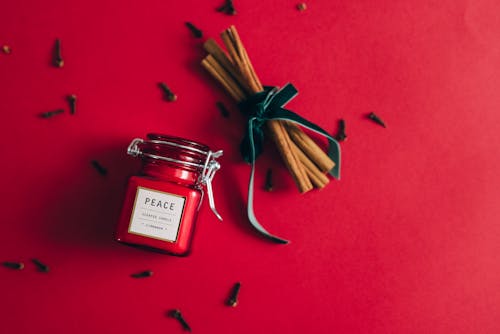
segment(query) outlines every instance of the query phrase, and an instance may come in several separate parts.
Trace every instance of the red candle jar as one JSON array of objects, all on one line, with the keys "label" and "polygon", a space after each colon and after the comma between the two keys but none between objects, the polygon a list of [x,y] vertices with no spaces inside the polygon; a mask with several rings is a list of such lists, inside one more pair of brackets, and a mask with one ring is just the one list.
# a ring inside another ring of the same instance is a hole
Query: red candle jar
[{"label": "red candle jar", "polygon": [[147,134],[147,140],[137,138],[132,141],[127,150],[128,154],[142,159],[143,165],[140,175],[130,177],[123,206],[116,233],[116,240],[120,242],[152,249],[162,252],[182,256],[189,253],[198,211],[201,205],[205,187],[207,192],[211,209],[218,218],[222,220],[215,208],[211,184],[213,177],[220,165],[215,159],[222,155],[222,151],[212,152],[208,146],[193,141],[171,136],[156,134]]}]

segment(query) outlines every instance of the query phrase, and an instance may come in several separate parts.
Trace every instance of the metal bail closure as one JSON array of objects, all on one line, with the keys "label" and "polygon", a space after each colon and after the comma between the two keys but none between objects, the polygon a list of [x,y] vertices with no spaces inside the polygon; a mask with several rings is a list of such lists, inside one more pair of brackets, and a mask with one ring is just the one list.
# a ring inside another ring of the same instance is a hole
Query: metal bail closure
[{"label": "metal bail closure", "polygon": [[142,153],[139,147],[138,148],[138,144],[140,144],[144,142],[144,140],[140,138],[136,138],[132,140],[127,149],[127,154],[132,155],[130,156],[136,157],[142,154]]},{"label": "metal bail closure", "polygon": [[[215,174],[221,167],[219,163],[215,159],[223,155],[223,151],[221,150],[215,152],[209,151],[208,152],[198,151],[199,153],[203,153],[207,155],[204,165],[200,164],[188,162],[166,157],[142,152],[139,145],[145,142],[142,138],[134,138],[127,149],[127,154],[135,157],[140,156],[145,156],[154,159],[166,161],[193,167],[202,168],[202,172],[197,181],[206,186],[207,190],[210,208],[217,218],[221,221],[223,220],[221,216],[217,211],[215,207],[215,203],[213,194],[212,183],[211,183]],[[187,147],[171,142],[154,140],[156,141],[148,141],[157,144],[169,145],[193,150],[195,149]]]},{"label": "metal bail closure", "polygon": [[201,183],[206,185],[208,195],[209,203],[210,208],[217,218],[221,221],[223,220],[221,216],[215,208],[215,204],[213,192],[212,185],[211,183],[215,174],[221,167],[219,163],[214,159],[222,156],[223,152],[224,151],[220,150],[215,152],[209,151],[207,157],[201,177]]}]

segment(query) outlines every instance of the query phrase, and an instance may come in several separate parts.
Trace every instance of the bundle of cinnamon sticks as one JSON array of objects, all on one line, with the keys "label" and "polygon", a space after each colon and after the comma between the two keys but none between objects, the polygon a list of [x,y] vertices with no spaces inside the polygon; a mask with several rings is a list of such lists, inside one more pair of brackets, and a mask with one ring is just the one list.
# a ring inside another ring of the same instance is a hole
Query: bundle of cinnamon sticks
[{"label": "bundle of cinnamon sticks", "polygon": [[[267,127],[278,149],[300,192],[305,193],[315,188],[323,188],[330,182],[326,174],[335,166],[335,162],[305,133],[296,125],[290,122],[275,120],[267,121]],[[263,87],[254,69],[244,46],[235,27],[231,26],[230,28],[222,32],[221,37],[227,51],[224,51],[214,39],[209,39],[204,43],[204,47],[208,54],[202,61],[202,65],[223,87],[228,94],[238,103],[257,93],[263,91]]]}]

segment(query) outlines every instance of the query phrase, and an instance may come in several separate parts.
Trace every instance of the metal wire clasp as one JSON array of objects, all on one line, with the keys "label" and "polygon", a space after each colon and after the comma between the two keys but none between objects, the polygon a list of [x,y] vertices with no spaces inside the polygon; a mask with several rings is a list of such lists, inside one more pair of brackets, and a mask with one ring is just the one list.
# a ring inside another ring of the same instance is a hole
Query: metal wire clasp
[{"label": "metal wire clasp", "polygon": [[202,173],[200,176],[200,184],[206,185],[208,196],[209,201],[209,205],[212,211],[221,222],[223,220],[221,216],[216,209],[214,199],[212,187],[211,183],[215,174],[221,167],[219,163],[214,159],[222,156],[223,152],[224,151],[220,150],[215,152],[209,151],[204,165]]},{"label": "metal wire clasp", "polygon": [[127,149],[127,154],[132,155],[130,156],[136,157],[142,154],[142,153],[138,145],[144,142],[144,140],[140,138],[136,138],[132,140]]}]

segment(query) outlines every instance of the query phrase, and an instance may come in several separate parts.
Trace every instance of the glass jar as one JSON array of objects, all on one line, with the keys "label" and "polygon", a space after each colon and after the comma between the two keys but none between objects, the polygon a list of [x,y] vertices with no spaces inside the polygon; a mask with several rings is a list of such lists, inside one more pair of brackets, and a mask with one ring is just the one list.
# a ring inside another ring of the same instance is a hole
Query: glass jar
[{"label": "glass jar", "polygon": [[147,141],[136,137],[128,147],[127,154],[142,158],[143,165],[140,175],[130,177],[123,206],[116,232],[116,240],[123,243],[148,248],[175,255],[183,256],[189,253],[197,215],[202,202],[205,187],[207,192],[211,209],[218,218],[222,220],[215,208],[212,190],[211,182],[220,165],[215,159],[222,155],[222,151],[212,152],[208,146],[182,138],[158,134],[147,134]]}]

